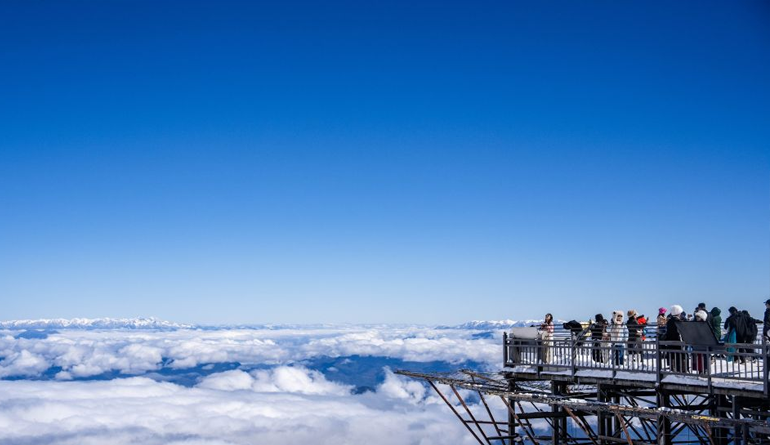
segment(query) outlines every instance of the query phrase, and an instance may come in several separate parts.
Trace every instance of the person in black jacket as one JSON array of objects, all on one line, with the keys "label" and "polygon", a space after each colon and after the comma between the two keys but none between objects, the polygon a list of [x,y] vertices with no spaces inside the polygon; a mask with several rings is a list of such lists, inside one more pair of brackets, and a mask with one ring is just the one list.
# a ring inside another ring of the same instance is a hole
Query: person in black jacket
[{"label": "person in black jacket", "polygon": [[[710,355],[708,352],[708,348],[700,344],[694,344],[690,346],[692,351],[691,360],[693,369],[699,374],[707,374],[710,363]],[[708,323],[708,312],[704,309],[698,309],[694,315],[694,323]],[[708,326],[710,332],[712,327]]]},{"label": "person in black jacket", "polygon": [[628,339],[627,346],[629,361],[633,364],[634,361],[641,361],[642,344],[641,333],[641,327],[638,321],[638,314],[634,309],[627,311],[628,320],[626,324],[628,331]]},{"label": "person in black jacket", "polygon": [[710,312],[710,325],[715,336],[718,340],[722,340],[722,334],[721,323],[722,325],[721,310],[717,307],[713,307]]},{"label": "person in black jacket", "polygon": [[756,341],[758,334],[758,329],[757,325],[762,323],[762,321],[757,319],[753,318],[747,310],[740,311],[746,324],[746,328],[745,335],[743,341],[744,343],[749,344],[753,343]]},{"label": "person in black jacket", "polygon": [[731,334],[735,334],[735,321],[737,317],[738,311],[733,305],[728,310],[729,315],[725,320],[723,328],[726,330],[726,334],[725,341],[729,343],[733,343],[737,342],[737,339],[733,339]]},{"label": "person in black jacket", "polygon": [[[763,321],[753,318],[747,310],[741,311],[742,320],[745,325],[745,329],[742,343],[749,345],[754,344],[758,336],[758,329],[757,325],[762,323]],[[742,348],[742,351],[748,353],[752,353],[756,352],[754,347],[750,347],[748,348]],[[753,361],[757,358],[753,356],[749,358]]]},{"label": "person in black jacket", "polygon": [[[673,372],[686,373],[688,369],[688,364],[687,355],[682,353],[683,349],[682,345],[678,344],[669,344],[667,345],[662,345],[661,349],[671,351],[665,354],[670,367]],[[683,322],[680,317],[683,312],[682,307],[678,305],[674,305],[671,309],[671,316],[668,320],[666,326],[666,331],[661,340],[667,342],[681,342],[682,340],[679,333],[678,324]]]},{"label": "person in black jacket", "polygon": [[596,314],[595,321],[590,327],[592,347],[592,356],[593,360],[600,363],[604,363],[606,360],[606,354],[604,352],[602,341],[606,339],[606,331],[608,323],[602,314]]}]

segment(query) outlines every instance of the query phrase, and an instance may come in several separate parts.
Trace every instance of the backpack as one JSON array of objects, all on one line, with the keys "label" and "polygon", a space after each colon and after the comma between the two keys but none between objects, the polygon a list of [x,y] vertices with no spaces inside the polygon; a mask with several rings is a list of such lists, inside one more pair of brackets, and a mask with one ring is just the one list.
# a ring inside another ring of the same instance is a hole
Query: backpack
[{"label": "backpack", "polygon": [[758,334],[758,329],[757,324],[753,322],[750,317],[746,317],[747,319],[747,332],[746,343],[752,343],[755,341]]},{"label": "backpack", "polygon": [[749,334],[749,323],[746,316],[740,312],[733,314],[732,322],[735,328],[736,338],[737,342],[742,342]]}]

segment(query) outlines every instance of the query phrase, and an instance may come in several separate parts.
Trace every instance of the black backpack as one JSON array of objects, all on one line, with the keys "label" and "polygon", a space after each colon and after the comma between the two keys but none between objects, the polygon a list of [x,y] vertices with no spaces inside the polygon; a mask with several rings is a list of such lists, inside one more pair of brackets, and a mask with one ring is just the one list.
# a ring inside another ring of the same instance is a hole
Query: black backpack
[{"label": "black backpack", "polygon": [[748,318],[742,313],[738,312],[738,313],[733,314],[733,323],[735,327],[736,339],[738,342],[742,342],[749,334],[750,325]]},{"label": "black backpack", "polygon": [[747,329],[747,333],[746,342],[754,343],[758,334],[758,328],[756,323],[750,317],[746,317]]}]

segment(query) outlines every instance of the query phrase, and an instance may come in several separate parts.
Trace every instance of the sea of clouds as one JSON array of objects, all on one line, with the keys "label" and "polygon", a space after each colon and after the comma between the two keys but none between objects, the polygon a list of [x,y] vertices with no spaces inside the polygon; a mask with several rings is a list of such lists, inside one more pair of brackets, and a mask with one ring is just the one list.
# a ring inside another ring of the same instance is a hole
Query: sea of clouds
[{"label": "sea of clouds", "polygon": [[466,367],[481,370],[499,370],[501,356],[500,331],[488,331],[475,327],[375,326],[282,326],[205,328],[164,323],[160,325],[127,320],[125,324],[100,322],[56,323],[3,323],[0,338],[0,443],[11,445],[56,444],[286,444],[307,441],[318,444],[439,444],[451,437],[452,443],[476,443],[443,402],[420,382],[392,374],[394,367],[436,372]]}]

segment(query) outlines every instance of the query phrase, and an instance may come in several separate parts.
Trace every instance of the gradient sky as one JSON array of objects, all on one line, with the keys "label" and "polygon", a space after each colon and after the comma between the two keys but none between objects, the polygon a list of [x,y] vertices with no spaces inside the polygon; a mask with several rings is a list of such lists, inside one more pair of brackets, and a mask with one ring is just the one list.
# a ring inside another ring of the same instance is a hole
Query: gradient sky
[{"label": "gradient sky", "polygon": [[539,317],[547,310],[566,320],[631,307],[650,314],[664,304],[737,306],[760,313],[770,288],[770,2],[632,2],[296,2],[20,1],[0,4],[0,319],[152,315],[176,321],[210,323],[357,322],[458,323],[466,320]]}]

